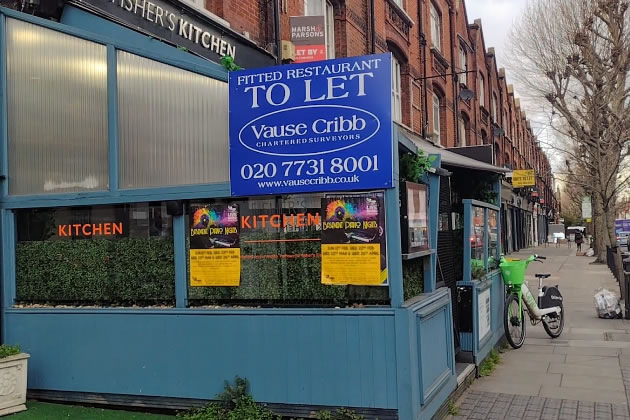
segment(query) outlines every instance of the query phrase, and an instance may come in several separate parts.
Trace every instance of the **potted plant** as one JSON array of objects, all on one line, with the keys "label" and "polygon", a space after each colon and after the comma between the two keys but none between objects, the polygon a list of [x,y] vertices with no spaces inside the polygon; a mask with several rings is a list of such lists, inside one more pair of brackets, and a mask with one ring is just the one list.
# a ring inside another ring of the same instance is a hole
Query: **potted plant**
[{"label": "potted plant", "polygon": [[26,410],[27,368],[27,363],[29,355],[21,352],[19,346],[10,346],[3,343],[0,347],[0,416],[2,416]]}]

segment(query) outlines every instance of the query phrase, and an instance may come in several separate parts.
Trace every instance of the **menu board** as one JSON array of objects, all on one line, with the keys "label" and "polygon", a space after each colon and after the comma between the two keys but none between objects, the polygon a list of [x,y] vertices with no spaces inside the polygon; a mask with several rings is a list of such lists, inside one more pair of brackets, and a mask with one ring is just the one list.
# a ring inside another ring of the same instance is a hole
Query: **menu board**
[{"label": "menu board", "polygon": [[427,185],[406,182],[406,204],[407,212],[405,216],[406,226],[403,226],[405,235],[403,233],[403,240],[406,240],[406,249],[408,253],[416,252],[429,249],[428,213],[427,209],[428,205],[427,189]]}]

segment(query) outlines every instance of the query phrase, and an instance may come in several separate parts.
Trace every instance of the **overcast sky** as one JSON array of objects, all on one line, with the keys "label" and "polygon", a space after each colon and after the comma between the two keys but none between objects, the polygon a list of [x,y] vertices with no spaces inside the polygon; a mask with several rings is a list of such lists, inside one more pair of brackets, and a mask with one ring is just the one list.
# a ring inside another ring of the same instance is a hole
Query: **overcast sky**
[{"label": "overcast sky", "polygon": [[486,48],[494,47],[497,57],[497,63],[499,67],[505,67],[506,48],[510,29],[514,20],[518,18],[526,4],[526,0],[464,0],[469,21],[471,23],[478,18],[482,19],[482,24]]},{"label": "overcast sky", "polygon": [[[506,67],[509,42],[509,33],[514,22],[519,19],[525,8],[528,0],[464,0],[470,24],[477,18],[481,18],[486,48],[495,47],[498,68]],[[545,142],[549,140],[546,128],[548,117],[540,112],[541,108],[535,102],[518,94],[519,88],[517,81],[510,75],[510,70],[506,69],[507,82],[515,85],[516,94],[521,100],[522,109],[526,111],[528,118],[531,122],[534,133],[543,142],[541,145],[547,152],[553,167],[560,163],[555,158],[556,153],[551,153]]]}]

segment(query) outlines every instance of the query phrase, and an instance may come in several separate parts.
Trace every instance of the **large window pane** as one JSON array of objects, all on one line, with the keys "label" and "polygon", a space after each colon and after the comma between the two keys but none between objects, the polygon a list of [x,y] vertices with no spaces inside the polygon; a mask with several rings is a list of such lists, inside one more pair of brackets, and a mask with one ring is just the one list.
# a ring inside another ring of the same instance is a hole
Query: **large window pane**
[{"label": "large window pane", "polygon": [[16,270],[17,302],[22,304],[83,305],[174,305],[174,254],[171,217],[166,213],[166,204],[160,202],[111,206],[18,210],[17,215],[17,231]]},{"label": "large window pane", "polygon": [[227,83],[203,76],[124,52],[118,51],[118,62],[119,134],[120,144],[120,188],[158,187],[162,186],[225,182],[229,179],[229,165]]},{"label": "large window pane", "polygon": [[28,194],[68,192],[78,192],[108,189],[107,96],[106,46],[87,41],[28,23],[7,18],[6,41],[7,59],[8,139],[9,161],[9,194]]},{"label": "large window pane", "polygon": [[[235,200],[191,203],[193,209],[208,208],[207,216],[195,212],[191,230],[206,217],[215,220],[222,218],[215,213],[238,210],[238,246],[240,250],[240,283],[236,286],[192,286],[189,279],[189,301],[192,306],[214,305],[279,306],[295,305],[304,306],[343,306],[357,304],[389,304],[388,286],[330,285],[322,284],[323,201],[338,194],[309,194]],[[381,251],[379,268],[386,273],[386,246],[384,229],[380,230],[381,236],[373,229],[350,229],[340,232],[342,242],[349,244],[379,243]],[[220,237],[207,238],[208,244],[221,243],[214,248],[220,251],[230,247],[236,238],[222,233]],[[225,267],[218,267],[216,277],[209,280],[215,284],[225,284]],[[342,216],[343,220],[354,221],[368,220],[346,214]],[[367,272],[366,267],[357,264],[353,269],[358,273]],[[198,249],[198,237],[194,235],[192,248]],[[377,223],[383,229],[384,209],[380,209],[382,220]],[[345,210],[354,212],[358,209],[345,206]],[[188,243],[190,247],[191,239],[189,229]]]},{"label": "large window pane", "polygon": [[471,249],[471,258],[473,266],[477,266],[484,267],[484,234],[485,228],[484,213],[484,209],[480,207],[476,207],[472,206],[471,233],[470,239]]},{"label": "large window pane", "polygon": [[494,210],[488,209],[488,265],[489,269],[493,269],[497,268],[499,263],[498,244],[498,212]]}]

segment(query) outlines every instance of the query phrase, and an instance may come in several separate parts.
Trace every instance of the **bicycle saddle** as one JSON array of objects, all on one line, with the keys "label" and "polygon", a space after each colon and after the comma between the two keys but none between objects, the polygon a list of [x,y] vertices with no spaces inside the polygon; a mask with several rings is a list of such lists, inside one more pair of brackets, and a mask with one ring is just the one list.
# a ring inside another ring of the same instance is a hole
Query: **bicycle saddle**
[{"label": "bicycle saddle", "polygon": [[543,279],[547,278],[551,276],[551,274],[547,273],[539,273],[535,274],[535,277],[539,278],[543,278]]}]

